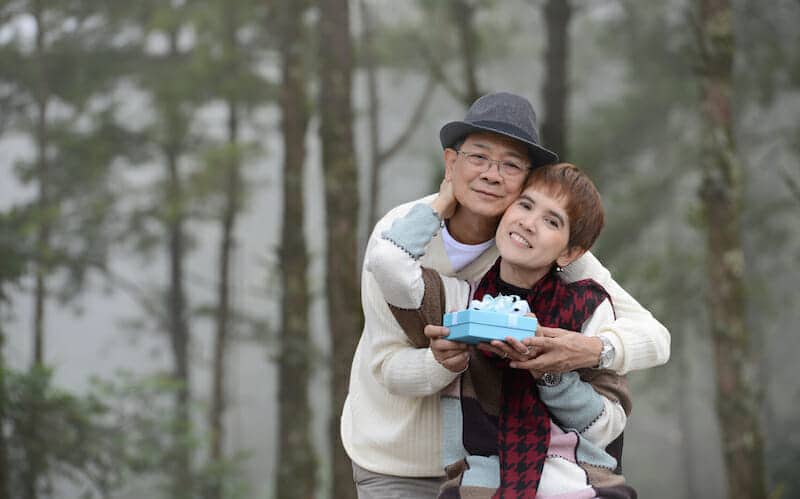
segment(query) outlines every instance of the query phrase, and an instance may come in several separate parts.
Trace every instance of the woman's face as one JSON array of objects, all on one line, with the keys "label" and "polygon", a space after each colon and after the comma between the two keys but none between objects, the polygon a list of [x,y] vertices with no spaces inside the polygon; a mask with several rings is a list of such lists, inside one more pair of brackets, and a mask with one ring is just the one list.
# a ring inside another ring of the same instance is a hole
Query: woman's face
[{"label": "woman's face", "polygon": [[532,284],[548,271],[554,263],[564,266],[570,263],[583,251],[574,247],[571,251],[568,247],[570,228],[566,207],[567,200],[564,196],[554,197],[547,189],[533,185],[525,189],[506,211],[500,221],[496,235],[496,244],[503,261],[512,266],[521,277],[530,276],[534,279]]}]

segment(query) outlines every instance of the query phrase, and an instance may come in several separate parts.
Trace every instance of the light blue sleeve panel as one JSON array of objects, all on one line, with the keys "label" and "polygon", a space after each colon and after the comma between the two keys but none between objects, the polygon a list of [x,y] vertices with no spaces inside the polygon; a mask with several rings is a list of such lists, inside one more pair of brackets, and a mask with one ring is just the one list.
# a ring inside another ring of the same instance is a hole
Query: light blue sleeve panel
[{"label": "light blue sleeve panel", "polygon": [[604,408],[602,397],[590,384],[581,380],[577,372],[562,373],[561,383],[554,386],[538,386],[541,398],[558,424],[564,428],[569,428],[582,432],[602,415]]},{"label": "light blue sleeve panel", "polygon": [[428,205],[424,203],[418,203],[403,217],[396,219],[390,228],[381,234],[382,238],[390,241],[417,260],[425,254],[425,250],[431,239],[438,232],[440,225],[440,220],[434,210]]},{"label": "light blue sleeve panel", "polygon": [[463,474],[461,485],[463,487],[472,486],[476,487],[497,488],[500,486],[500,468],[499,457],[495,455],[491,456],[483,456],[471,455],[466,458],[469,467]]},{"label": "light blue sleeve panel", "polygon": [[442,450],[443,468],[465,458],[468,454],[463,445],[463,417],[460,398],[448,396],[441,396],[440,407],[442,418]]}]

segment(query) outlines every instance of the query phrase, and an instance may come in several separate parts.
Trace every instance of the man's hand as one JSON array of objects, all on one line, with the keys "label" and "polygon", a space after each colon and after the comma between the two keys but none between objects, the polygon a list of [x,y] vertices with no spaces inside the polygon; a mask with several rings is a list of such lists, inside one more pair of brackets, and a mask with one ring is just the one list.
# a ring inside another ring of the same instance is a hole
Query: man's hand
[{"label": "man's hand", "polygon": [[509,366],[516,368],[527,369],[538,373],[549,372],[568,372],[581,368],[594,367],[598,365],[602,348],[602,341],[596,337],[589,337],[579,333],[557,328],[538,326],[536,336],[522,340],[522,344],[530,348],[530,359],[513,359]]},{"label": "man's hand", "polygon": [[490,352],[504,359],[508,359],[512,361],[527,361],[533,356],[533,350],[523,343],[512,337],[506,337],[505,341],[493,340],[488,343],[479,343],[477,348],[480,350]]},{"label": "man's hand", "polygon": [[[506,337],[505,341],[494,340],[489,343],[481,343],[477,346],[479,350],[490,352],[504,359],[510,360],[509,366],[523,368],[535,356],[535,352],[533,348],[520,341],[512,337]],[[538,380],[543,376],[544,371],[538,371],[534,369],[528,369],[532,376]]]},{"label": "man's hand", "polygon": [[424,329],[424,333],[430,340],[430,348],[436,360],[444,367],[452,372],[461,372],[465,370],[469,363],[469,346],[466,344],[442,339],[449,334],[449,329],[443,326],[427,325]]}]

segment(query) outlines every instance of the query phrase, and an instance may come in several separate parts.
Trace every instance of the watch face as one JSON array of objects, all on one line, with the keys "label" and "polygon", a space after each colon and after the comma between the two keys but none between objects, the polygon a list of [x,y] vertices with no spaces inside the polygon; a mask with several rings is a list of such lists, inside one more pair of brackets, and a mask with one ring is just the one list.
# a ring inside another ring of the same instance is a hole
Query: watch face
[{"label": "watch face", "polygon": [[600,338],[603,344],[603,347],[601,352],[599,368],[604,369],[609,368],[612,363],[614,359],[615,353],[615,349],[613,345],[606,337],[600,336]]},{"label": "watch face", "polygon": [[545,385],[552,386],[560,383],[561,379],[561,375],[558,373],[554,373],[548,372],[544,374],[542,379]]}]

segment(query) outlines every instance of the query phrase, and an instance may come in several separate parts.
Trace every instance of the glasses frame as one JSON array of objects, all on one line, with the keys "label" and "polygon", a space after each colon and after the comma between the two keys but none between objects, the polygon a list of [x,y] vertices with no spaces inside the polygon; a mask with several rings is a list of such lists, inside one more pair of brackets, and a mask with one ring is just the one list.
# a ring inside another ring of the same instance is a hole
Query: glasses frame
[{"label": "glasses frame", "polygon": [[[477,152],[464,151],[460,149],[453,149],[458,155],[462,155],[472,167],[480,171],[480,173],[484,173],[490,170],[493,164],[497,164],[498,172],[503,178],[510,179],[524,178],[530,172],[531,168],[531,164],[526,164],[519,168],[519,172],[513,171],[509,174],[505,167],[507,162],[503,160],[497,160],[490,158],[483,153]],[[481,166],[474,163],[475,160],[487,163]]]}]

